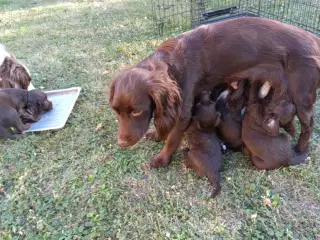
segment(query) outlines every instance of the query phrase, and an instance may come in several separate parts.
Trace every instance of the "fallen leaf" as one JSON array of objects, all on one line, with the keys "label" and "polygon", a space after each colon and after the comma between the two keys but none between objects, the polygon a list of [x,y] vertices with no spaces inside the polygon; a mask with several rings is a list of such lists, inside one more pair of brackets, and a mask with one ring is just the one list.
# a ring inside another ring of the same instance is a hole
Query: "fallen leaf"
[{"label": "fallen leaf", "polygon": [[251,217],[251,219],[253,219],[257,218],[257,214],[252,214]]},{"label": "fallen leaf", "polygon": [[99,123],[96,128],[95,131],[97,131],[101,130],[102,126],[102,123]]},{"label": "fallen leaf", "polygon": [[7,166],[9,170],[12,170],[14,167],[10,162]]},{"label": "fallen leaf", "polygon": [[264,198],[264,201],[263,202],[265,206],[273,207],[272,206],[272,204],[270,198]]}]

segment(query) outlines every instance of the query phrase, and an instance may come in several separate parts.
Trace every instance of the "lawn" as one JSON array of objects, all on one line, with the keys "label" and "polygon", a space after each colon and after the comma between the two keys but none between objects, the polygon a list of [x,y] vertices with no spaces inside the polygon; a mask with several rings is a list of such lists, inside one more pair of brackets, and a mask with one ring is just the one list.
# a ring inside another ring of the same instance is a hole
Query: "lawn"
[{"label": "lawn", "polygon": [[34,85],[49,90],[81,86],[82,91],[66,126],[61,130],[30,134],[16,141],[1,140],[0,155],[0,239],[290,239],[315,239],[320,237],[320,127],[318,122],[320,111],[318,107],[311,146],[310,158],[306,164],[268,172],[253,170],[245,154],[228,152],[224,157],[221,195],[213,200],[208,198],[211,188],[205,179],[200,179],[183,168],[181,151],[177,151],[169,168],[143,172],[139,166],[161,149],[162,144],[144,140],[131,149],[125,150],[119,149],[116,144],[117,121],[108,104],[108,85],[122,64],[134,64],[152,52],[157,44],[157,38],[152,34],[149,1],[145,0],[73,0],[65,1],[43,0],[0,0],[0,41],[30,68]]}]

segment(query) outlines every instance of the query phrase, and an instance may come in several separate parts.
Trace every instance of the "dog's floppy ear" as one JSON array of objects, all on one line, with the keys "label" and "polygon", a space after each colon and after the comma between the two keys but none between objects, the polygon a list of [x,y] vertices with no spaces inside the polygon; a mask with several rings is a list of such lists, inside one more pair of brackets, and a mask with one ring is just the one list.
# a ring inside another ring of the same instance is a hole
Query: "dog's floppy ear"
[{"label": "dog's floppy ear", "polygon": [[150,82],[149,80],[148,92],[153,101],[155,105],[154,116],[154,124],[161,139],[166,139],[169,133],[173,128],[179,119],[181,114],[181,109],[182,101],[180,93],[180,90],[175,81],[170,78],[166,69],[157,70],[152,71]]},{"label": "dog's floppy ear", "polygon": [[273,136],[277,136],[280,132],[280,126],[278,121],[275,120],[277,119],[271,118],[266,118],[268,119],[264,120],[263,125],[264,130],[266,131],[268,135]]}]

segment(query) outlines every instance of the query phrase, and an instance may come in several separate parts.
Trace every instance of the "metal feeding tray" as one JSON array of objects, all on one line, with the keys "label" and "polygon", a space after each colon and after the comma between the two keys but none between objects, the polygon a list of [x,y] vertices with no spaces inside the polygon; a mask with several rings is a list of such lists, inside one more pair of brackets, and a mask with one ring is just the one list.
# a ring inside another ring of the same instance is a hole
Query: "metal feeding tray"
[{"label": "metal feeding tray", "polygon": [[81,89],[79,86],[74,88],[65,89],[59,90],[47,91],[45,92],[51,102],[52,100],[53,108],[48,112],[42,113],[41,118],[38,122],[32,123],[30,128],[26,132],[32,132],[48,130],[54,130],[63,128],[65,125],[80,93]]}]

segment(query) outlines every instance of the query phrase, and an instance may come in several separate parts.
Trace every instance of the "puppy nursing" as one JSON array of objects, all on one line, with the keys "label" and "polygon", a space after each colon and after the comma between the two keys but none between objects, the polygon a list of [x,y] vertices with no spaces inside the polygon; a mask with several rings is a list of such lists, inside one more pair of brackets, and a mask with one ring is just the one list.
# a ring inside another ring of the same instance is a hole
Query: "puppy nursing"
[{"label": "puppy nursing", "polygon": [[229,90],[224,90],[217,99],[216,107],[217,111],[221,114],[221,120],[219,125],[217,128],[218,135],[221,140],[226,144],[227,148],[231,149],[235,151],[241,151],[244,145],[241,135],[241,111],[243,107],[242,105],[234,109],[231,109],[228,103],[228,98]]},{"label": "puppy nursing", "polygon": [[184,162],[186,167],[193,169],[197,176],[202,177],[207,177],[211,184],[215,185],[215,189],[210,196],[214,197],[218,195],[221,189],[220,182],[220,175],[222,160],[221,143],[215,132],[215,129],[218,125],[220,121],[220,115],[216,110],[215,102],[212,102],[210,98],[210,92],[205,91],[200,94],[200,99],[198,103],[196,103],[194,111],[195,116],[193,118],[192,122],[187,131],[187,136],[188,148],[184,149]]},{"label": "puppy nursing", "polygon": [[260,84],[253,84],[250,88],[249,100],[247,106],[247,110],[243,120],[242,131],[242,138],[251,155],[252,164],[259,169],[272,170],[283,166],[287,166],[301,163],[307,158],[307,150],[300,155],[296,155],[291,146],[290,141],[287,135],[283,133],[279,133],[279,128],[282,126],[289,134],[294,135],[294,129],[293,120],[296,113],[296,109],[294,105],[288,101],[285,94],[284,95],[276,96],[276,92],[270,93],[271,97],[258,100]]}]

